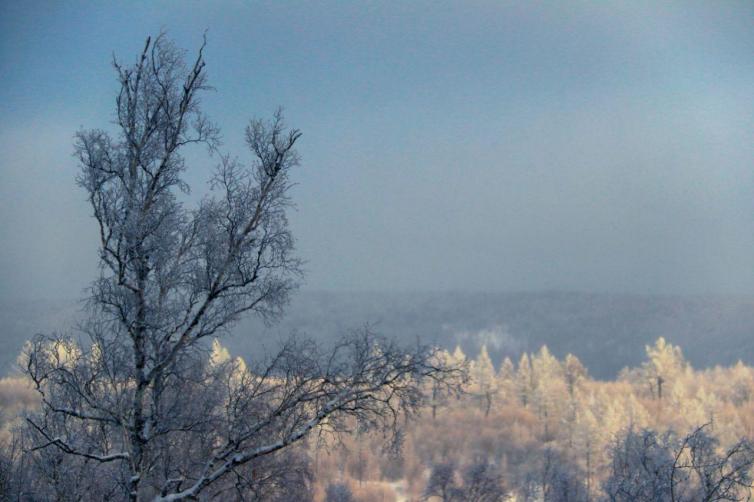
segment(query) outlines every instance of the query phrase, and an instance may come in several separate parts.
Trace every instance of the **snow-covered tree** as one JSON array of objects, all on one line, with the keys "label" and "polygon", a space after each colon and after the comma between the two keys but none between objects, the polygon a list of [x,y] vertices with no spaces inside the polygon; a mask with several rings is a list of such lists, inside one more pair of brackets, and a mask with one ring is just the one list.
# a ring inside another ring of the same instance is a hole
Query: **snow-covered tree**
[{"label": "snow-covered tree", "polygon": [[[27,418],[35,459],[55,454],[68,475],[49,482],[53,485],[76,480],[70,473],[79,471],[87,482],[101,485],[94,498],[175,500],[226,496],[230,489],[255,493],[273,477],[287,476],[295,466],[296,444],[315,430],[341,432],[354,420],[365,426],[394,427],[402,414],[412,414],[423,402],[424,379],[433,379],[444,389],[455,386],[457,371],[437,362],[434,349],[419,346],[409,352],[366,331],[345,338],[330,351],[306,340],[290,339],[277,354],[243,369],[216,345],[210,356],[209,341],[223,334],[246,313],[272,321],[280,316],[301,274],[285,212],[289,206],[290,173],[300,164],[295,146],[301,135],[297,129],[287,129],[280,111],[269,121],[252,120],[244,132],[251,159],[246,165],[232,156],[219,153],[219,129],[201,112],[200,96],[208,87],[202,46],[192,64],[186,64],[184,54],[163,35],[147,42],[133,66],[114,62],[118,80],[114,133],[99,129],[78,132],[74,149],[81,168],[77,182],[87,195],[98,228],[100,276],[93,282],[81,333],[88,341],[58,336],[35,339],[25,356],[25,369],[41,396],[42,409]],[[179,199],[189,188],[183,176],[188,164],[181,151],[188,145],[205,145],[220,161],[211,176],[211,190],[193,209]]]},{"label": "snow-covered tree", "polygon": [[426,499],[438,499],[443,502],[502,502],[507,496],[502,477],[495,467],[485,462],[471,464],[463,469],[460,475],[456,472],[456,466],[451,463],[442,463],[433,466],[424,493]]},{"label": "snow-covered tree", "polygon": [[750,401],[752,397],[752,392],[754,392],[754,373],[751,368],[745,365],[739,360],[732,369],[732,376],[729,389],[729,393],[734,404],[741,405]]},{"label": "snow-covered tree", "polygon": [[471,362],[470,369],[470,373],[472,389],[477,395],[482,403],[482,407],[485,411],[485,416],[488,416],[491,408],[494,396],[496,392],[496,380],[495,369],[486,347],[486,345],[483,345],[476,359]]},{"label": "snow-covered tree", "polygon": [[530,405],[533,393],[536,385],[530,359],[528,353],[523,353],[519,361],[517,369],[516,378],[519,399],[523,406],[526,407]]},{"label": "snow-covered tree", "polygon": [[612,457],[611,472],[603,488],[611,501],[636,501],[641,500],[662,502],[671,500],[671,475],[673,471],[673,453],[668,444],[671,438],[667,435],[662,436],[651,430],[628,430],[624,437],[616,440],[611,452]]},{"label": "snow-covered tree", "polygon": [[726,450],[720,451],[717,439],[707,433],[707,425],[702,425],[681,439],[671,431],[661,435],[649,429],[630,430],[621,438],[617,439],[611,452],[612,458],[611,472],[603,487],[611,501],[631,501],[644,500],[681,502],[704,501],[739,501],[750,500],[752,492],[752,468],[754,464],[754,449],[748,440],[739,441]]},{"label": "snow-covered tree", "polygon": [[563,365],[563,370],[569,395],[573,398],[575,390],[580,382],[584,380],[588,375],[588,371],[578,358],[574,355],[569,353],[565,357]]},{"label": "snow-covered tree", "polygon": [[451,355],[451,359],[454,363],[459,364],[464,364],[468,361],[466,355],[460,346],[461,345],[457,345]]},{"label": "snow-covered tree", "polygon": [[601,450],[598,446],[598,436],[597,432],[600,428],[601,424],[592,411],[589,405],[590,399],[587,398],[582,401],[582,405],[576,409],[573,431],[573,436],[570,442],[569,447],[577,458],[579,463],[582,467],[584,475],[585,497],[589,501],[594,490],[594,475]]},{"label": "snow-covered tree", "polygon": [[551,439],[550,423],[559,415],[564,404],[564,397],[568,395],[563,377],[563,371],[560,362],[552,355],[547,347],[543,346],[540,351],[531,357],[531,369],[533,377],[533,391],[530,401],[543,423],[543,432],[545,440]]},{"label": "snow-covered tree", "polygon": [[683,357],[680,347],[670,344],[661,336],[653,346],[646,345],[647,361],[643,364],[644,375],[650,388],[652,396],[658,400],[662,400],[664,391],[672,386],[673,381],[686,370],[688,364]]},{"label": "snow-covered tree", "polygon": [[504,402],[512,404],[517,402],[516,379],[516,373],[515,366],[509,357],[505,357],[501,364],[496,378],[497,384],[498,395]]},{"label": "snow-covered tree", "polygon": [[446,462],[437,464],[432,466],[427,484],[424,491],[424,496],[427,498],[434,497],[438,498],[443,502],[451,501],[458,493],[458,489],[456,477],[456,468],[454,464]]}]

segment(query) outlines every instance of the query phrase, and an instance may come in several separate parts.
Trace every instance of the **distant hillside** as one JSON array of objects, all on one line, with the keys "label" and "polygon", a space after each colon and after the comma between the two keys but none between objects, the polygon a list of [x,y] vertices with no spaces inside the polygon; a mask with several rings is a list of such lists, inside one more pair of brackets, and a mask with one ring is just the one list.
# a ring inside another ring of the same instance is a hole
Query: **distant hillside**
[{"label": "distant hillside", "polygon": [[[293,331],[309,335],[326,343],[349,330],[370,323],[380,332],[412,344],[417,339],[453,348],[458,343],[468,355],[475,355],[482,343],[486,344],[496,364],[505,354],[515,358],[523,351],[534,351],[545,343],[558,358],[571,351],[581,359],[595,378],[611,378],[623,367],[640,364],[644,346],[661,336],[682,347],[687,358],[697,368],[733,363],[739,359],[754,365],[754,299],[735,297],[684,297],[550,292],[542,293],[363,293],[304,292],[296,295],[285,318],[270,328],[255,320],[244,320],[226,342],[233,353],[249,358],[274,348],[280,338]],[[0,305],[0,370],[9,370],[24,341],[37,332],[47,332],[73,322],[77,307],[76,303],[40,301]]]}]

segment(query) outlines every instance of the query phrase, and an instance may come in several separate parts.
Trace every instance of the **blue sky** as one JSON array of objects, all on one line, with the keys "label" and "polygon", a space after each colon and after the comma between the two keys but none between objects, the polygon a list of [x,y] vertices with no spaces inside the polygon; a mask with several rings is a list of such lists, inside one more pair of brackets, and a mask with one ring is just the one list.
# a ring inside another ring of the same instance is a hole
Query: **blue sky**
[{"label": "blue sky", "polygon": [[[117,86],[110,65],[112,55],[132,62],[147,36],[163,29],[191,54],[208,30],[207,69],[216,91],[204,97],[205,110],[223,128],[224,148],[243,159],[242,129],[250,117],[268,115],[281,104],[290,123],[303,131],[300,150],[304,160],[293,195],[299,208],[291,217],[301,256],[307,260],[308,289],[491,290],[572,290],[653,293],[754,293],[754,2],[248,2],[28,2],[0,3],[0,239],[0,297],[76,297],[96,273],[96,235],[83,195],[75,186],[71,139],[77,128],[109,127]],[[213,160],[196,150],[187,175],[196,195],[202,193]]]}]

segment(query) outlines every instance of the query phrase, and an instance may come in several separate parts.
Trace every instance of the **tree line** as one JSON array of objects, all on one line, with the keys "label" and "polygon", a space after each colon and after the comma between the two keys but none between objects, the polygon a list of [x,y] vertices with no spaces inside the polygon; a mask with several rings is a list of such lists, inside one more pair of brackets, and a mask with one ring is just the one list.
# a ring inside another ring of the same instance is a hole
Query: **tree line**
[{"label": "tree line", "polygon": [[[495,368],[484,347],[475,359],[422,344],[399,344],[366,328],[354,331],[326,348],[300,335],[277,341],[278,349],[249,361],[231,357],[218,340],[245,315],[271,322],[279,319],[303,274],[288,222],[292,173],[299,167],[299,130],[287,126],[280,110],[269,120],[252,119],[243,132],[248,150],[246,161],[222,150],[219,127],[202,111],[200,96],[209,89],[203,43],[192,60],[163,34],[147,40],[132,65],[113,60],[117,84],[113,125],[108,128],[83,130],[76,134],[77,183],[87,197],[98,234],[99,276],[93,279],[85,305],[85,318],[73,330],[33,337],[18,359],[19,375],[0,381],[3,425],[0,431],[0,493],[4,500],[301,500],[509,500],[747,500],[751,493],[753,371],[744,365],[697,372],[684,360],[680,349],[661,339],[648,348],[643,366],[625,370],[615,382],[596,381],[573,354],[559,361],[545,348]],[[208,176],[210,189],[195,205],[186,202],[186,146],[205,146],[216,165]]]}]

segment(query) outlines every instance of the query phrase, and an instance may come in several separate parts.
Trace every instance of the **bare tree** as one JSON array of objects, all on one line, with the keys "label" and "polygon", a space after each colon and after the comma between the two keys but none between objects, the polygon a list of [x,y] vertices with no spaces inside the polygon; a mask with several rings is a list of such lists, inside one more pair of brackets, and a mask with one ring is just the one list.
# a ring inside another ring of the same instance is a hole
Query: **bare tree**
[{"label": "bare tree", "polygon": [[495,467],[486,462],[472,464],[465,471],[463,475],[464,484],[463,489],[463,497],[459,499],[471,502],[502,502],[507,496],[502,477]]},{"label": "bare tree", "polygon": [[554,448],[550,444],[538,451],[527,461],[526,467],[519,485],[523,500],[540,500],[544,502],[560,502],[583,501],[589,499],[585,485],[585,474],[565,453]]},{"label": "bare tree", "polygon": [[680,502],[702,501],[706,502],[751,500],[752,484],[751,470],[754,466],[754,449],[748,440],[742,440],[724,450],[720,449],[718,440],[706,432],[707,425],[703,425],[679,440],[671,431],[661,436],[650,430],[628,431],[624,438],[617,440],[612,452],[613,460],[611,473],[603,487],[610,501],[661,501]]},{"label": "bare tree", "polygon": [[209,359],[206,341],[222,334],[246,312],[271,320],[280,316],[301,273],[287,221],[289,172],[300,163],[295,148],[301,132],[287,129],[279,112],[269,121],[253,120],[246,129],[246,141],[254,160],[247,166],[223,154],[211,179],[211,191],[196,208],[188,209],[177,196],[189,189],[182,176],[187,164],[180,150],[188,144],[202,144],[217,153],[220,132],[201,111],[199,97],[208,88],[202,47],[192,65],[186,65],[183,52],[162,35],[147,41],[136,63],[128,67],[114,61],[120,87],[116,102],[116,135],[95,129],[77,134],[76,155],[82,168],[77,182],[86,191],[99,231],[100,277],[93,283],[87,305],[88,318],[80,327],[87,343],[60,336],[35,339],[26,352],[26,371],[42,398],[41,411],[26,418],[38,459],[52,451],[105,486],[91,495],[112,498],[174,500],[227,494],[230,489],[252,495],[281,468],[280,459],[313,431],[341,433],[357,421],[360,427],[397,427],[401,416],[413,414],[424,403],[423,386],[428,378],[447,390],[456,389],[463,372],[438,363],[434,348],[420,346],[408,351],[365,330],[345,338],[331,350],[324,351],[308,340],[290,339],[277,354],[246,369],[233,361],[217,364]]},{"label": "bare tree", "polygon": [[461,477],[463,484],[457,484],[456,466],[452,463],[441,463],[433,466],[424,494],[424,499],[438,498],[444,502],[500,502],[505,500],[507,493],[504,487],[503,479],[495,467],[486,462],[470,464],[463,472]]},{"label": "bare tree", "polygon": [[683,500],[697,500],[705,502],[720,501],[736,502],[750,500],[754,482],[751,471],[754,466],[754,445],[748,440],[741,440],[722,452],[719,451],[719,440],[707,432],[708,424],[704,424],[685,437],[676,451],[671,474],[671,497],[672,501]]},{"label": "bare tree", "polygon": [[451,501],[456,491],[458,491],[456,480],[456,469],[453,463],[448,462],[433,465],[430,474],[424,493],[425,498],[437,497],[444,502]]}]

